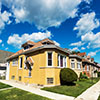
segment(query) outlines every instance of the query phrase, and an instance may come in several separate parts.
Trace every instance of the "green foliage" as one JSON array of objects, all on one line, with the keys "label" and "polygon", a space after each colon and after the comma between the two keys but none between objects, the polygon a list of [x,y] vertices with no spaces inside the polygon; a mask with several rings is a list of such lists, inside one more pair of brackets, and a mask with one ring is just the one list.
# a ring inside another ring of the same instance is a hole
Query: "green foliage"
[{"label": "green foliage", "polygon": [[81,52],[79,51],[72,51],[71,55],[72,54],[77,54]]},{"label": "green foliage", "polygon": [[99,78],[100,76],[100,72],[97,72],[98,76]]},{"label": "green foliage", "polygon": [[95,70],[94,73],[97,73],[99,71]]},{"label": "green foliage", "polygon": [[83,75],[81,71],[80,76],[79,78],[82,79],[88,79],[88,78],[85,72],[84,73]]},{"label": "green foliage", "polygon": [[61,69],[60,73],[60,77],[61,85],[72,85],[76,80],[77,82],[78,76],[77,75],[72,69],[68,68],[63,68],[65,69]]}]

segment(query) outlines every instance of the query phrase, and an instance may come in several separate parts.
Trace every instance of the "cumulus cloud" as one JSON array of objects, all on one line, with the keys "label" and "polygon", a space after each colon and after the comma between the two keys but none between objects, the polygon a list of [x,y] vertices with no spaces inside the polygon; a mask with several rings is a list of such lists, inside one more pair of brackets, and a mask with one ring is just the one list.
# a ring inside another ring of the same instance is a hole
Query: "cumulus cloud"
[{"label": "cumulus cloud", "polygon": [[81,51],[77,48],[79,47],[74,47],[76,48],[71,49],[71,51]]},{"label": "cumulus cloud", "polygon": [[78,42],[69,44],[71,45],[69,46],[77,46],[79,47],[85,44],[80,41]]},{"label": "cumulus cloud", "polygon": [[24,22],[26,21],[32,24],[34,23],[38,28],[39,29],[48,29],[46,28],[54,26],[56,27],[58,26],[67,19],[69,18],[73,18],[77,15],[78,7],[79,4],[84,1],[85,2],[90,1],[88,0],[38,0],[40,1],[36,0],[30,0],[32,1],[26,0],[20,0],[22,1],[18,0],[1,0],[3,5],[7,6],[14,15],[18,20],[19,21]]},{"label": "cumulus cloud", "polygon": [[52,41],[56,44],[54,45],[60,46],[60,44],[58,42],[54,41]]},{"label": "cumulus cloud", "polygon": [[91,56],[95,56],[99,51],[100,53],[100,50],[96,50],[95,52],[91,52],[87,55]]},{"label": "cumulus cloud", "polygon": [[81,50],[85,50],[86,48],[85,47],[81,47]]},{"label": "cumulus cloud", "polygon": [[0,38],[0,43],[2,43],[2,40]]},{"label": "cumulus cloud", "polygon": [[9,36],[7,43],[16,47],[20,48],[22,44],[29,40],[34,41],[34,42],[40,40],[47,38],[50,38],[51,37],[51,33],[48,31],[47,31],[44,33],[41,32],[29,34],[26,33],[21,36],[17,35],[19,34],[14,34],[11,36]]},{"label": "cumulus cloud", "polygon": [[86,34],[81,37],[81,39],[83,42],[87,42],[88,44],[88,46],[86,47],[91,48],[100,48],[100,32],[99,32],[95,34],[92,32],[90,32]]},{"label": "cumulus cloud", "polygon": [[10,13],[6,11],[5,10],[2,14],[1,12],[0,10],[0,34],[1,32],[4,28],[6,24],[10,24],[11,22],[9,18],[11,15],[11,13]]},{"label": "cumulus cloud", "polygon": [[81,17],[76,24],[76,27],[75,25],[74,30],[77,30],[78,32],[78,34],[76,35],[80,36],[92,31],[93,30],[96,28],[98,28],[100,26],[100,22],[99,21],[96,17],[96,16],[95,12],[90,12],[92,13],[88,13],[81,15]]}]

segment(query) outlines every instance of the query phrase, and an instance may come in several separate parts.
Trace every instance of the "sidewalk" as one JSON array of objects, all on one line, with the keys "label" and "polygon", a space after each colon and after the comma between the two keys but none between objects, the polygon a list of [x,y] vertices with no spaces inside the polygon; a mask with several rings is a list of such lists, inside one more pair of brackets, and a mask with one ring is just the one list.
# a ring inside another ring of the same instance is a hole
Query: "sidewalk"
[{"label": "sidewalk", "polygon": [[76,98],[73,97],[60,94],[55,93],[42,90],[41,90],[37,88],[32,87],[23,85],[13,81],[1,80],[0,81],[1,82],[5,84],[7,84],[20,89],[30,92],[35,94],[49,98],[55,100],[73,100]]},{"label": "sidewalk", "polygon": [[89,88],[79,96],[74,100],[97,100],[100,94],[100,81],[98,82],[91,87]]}]

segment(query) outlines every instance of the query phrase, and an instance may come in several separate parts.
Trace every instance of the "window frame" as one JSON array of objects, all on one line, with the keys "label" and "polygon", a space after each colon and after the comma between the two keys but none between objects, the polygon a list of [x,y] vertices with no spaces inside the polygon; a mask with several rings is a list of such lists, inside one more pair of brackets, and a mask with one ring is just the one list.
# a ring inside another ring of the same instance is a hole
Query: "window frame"
[{"label": "window frame", "polygon": [[[67,67],[67,56],[66,56],[62,54],[59,54],[58,52],[57,61],[57,65],[58,67],[63,68]],[[61,66],[61,57],[62,55],[63,63],[62,61],[63,65],[64,66]],[[59,65],[58,63],[59,61]],[[58,56],[59,56],[59,57],[58,58]],[[66,64],[65,65],[65,63],[66,63]]]},{"label": "window frame", "polygon": [[[22,69],[23,66],[23,57],[20,57],[19,68],[20,69]],[[22,64],[21,62],[22,61]],[[22,66],[21,67],[21,65],[22,65]],[[22,60],[21,60],[21,59],[22,59]]]},{"label": "window frame", "polygon": [[[75,59],[71,59],[71,67],[72,69],[75,69]],[[74,68],[72,66],[72,64],[74,64]],[[73,60],[73,61],[72,62],[72,60]]]},{"label": "window frame", "polygon": [[49,85],[54,84],[54,78],[52,77],[47,77],[47,84]]},{"label": "window frame", "polygon": [[[48,51],[47,54],[47,67],[53,67],[53,52],[52,51]],[[50,52],[52,56],[51,59],[51,65],[48,64],[48,59],[49,61],[48,56],[48,55]]]},{"label": "window frame", "polygon": [[[80,63],[78,60],[77,65],[77,69],[81,70],[81,61]],[[78,66],[79,64],[80,66],[80,67]]]}]

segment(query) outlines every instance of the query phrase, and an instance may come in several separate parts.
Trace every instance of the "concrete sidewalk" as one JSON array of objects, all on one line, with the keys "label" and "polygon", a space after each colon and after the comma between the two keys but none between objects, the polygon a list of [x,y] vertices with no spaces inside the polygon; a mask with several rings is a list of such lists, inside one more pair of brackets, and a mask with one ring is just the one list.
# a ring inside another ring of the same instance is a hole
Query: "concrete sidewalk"
[{"label": "concrete sidewalk", "polygon": [[89,88],[79,96],[74,100],[97,100],[100,94],[100,81],[98,82],[91,87]]},{"label": "concrete sidewalk", "polygon": [[55,93],[42,90],[41,90],[37,88],[32,87],[21,84],[17,83],[18,82],[4,80],[0,80],[0,82],[5,83],[3,84],[7,84],[20,89],[33,93],[38,95],[46,97],[51,99],[58,100],[73,100],[76,98],[73,97],[60,94]]}]

